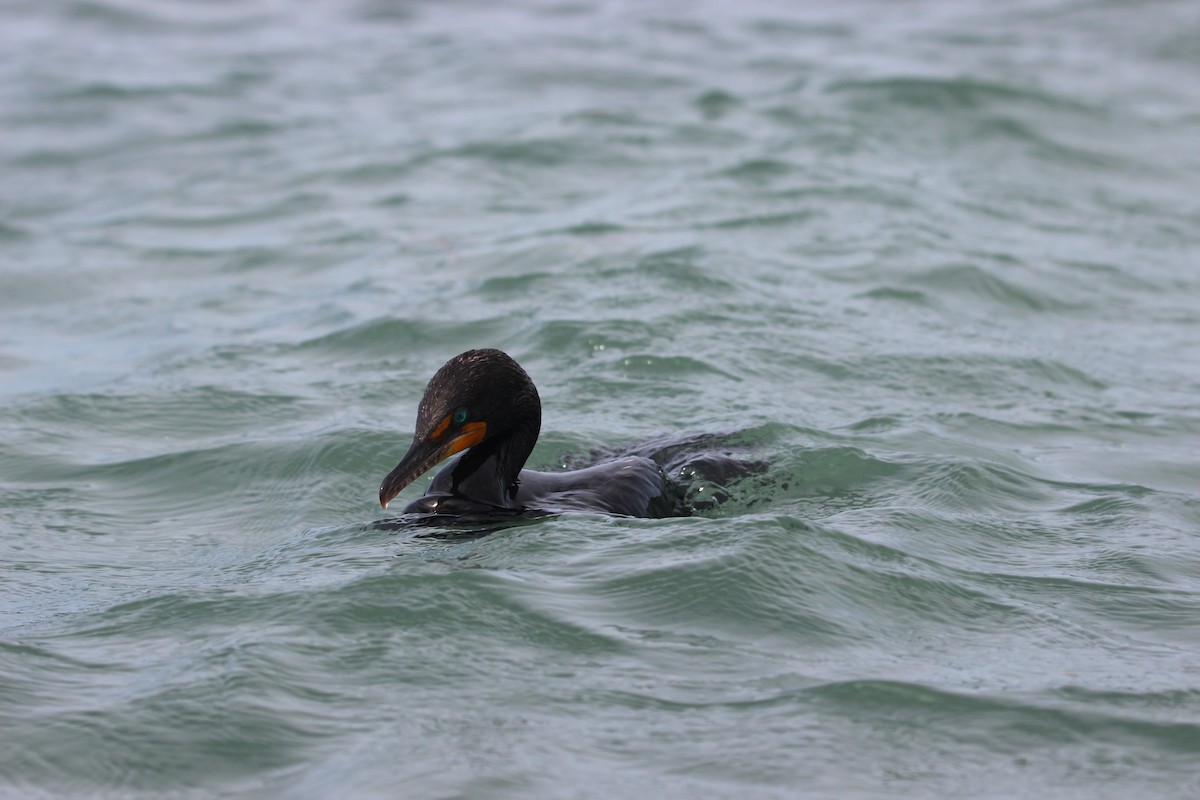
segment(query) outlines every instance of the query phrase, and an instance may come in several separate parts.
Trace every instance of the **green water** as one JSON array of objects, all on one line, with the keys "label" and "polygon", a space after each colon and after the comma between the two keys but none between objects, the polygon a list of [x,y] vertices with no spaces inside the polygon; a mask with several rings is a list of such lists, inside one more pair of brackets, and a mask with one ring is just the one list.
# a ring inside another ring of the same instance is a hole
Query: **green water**
[{"label": "green water", "polygon": [[[0,797],[1195,798],[1200,792],[1200,10],[1194,2],[852,3],[233,3],[13,0],[0,9]],[[728,500],[692,518],[645,521],[572,513],[466,541],[374,529],[379,481],[406,450],[424,383],[450,355],[478,345],[505,348],[533,375],[546,408],[532,467],[547,469],[663,437],[696,436],[762,470],[727,485],[691,484]]]}]

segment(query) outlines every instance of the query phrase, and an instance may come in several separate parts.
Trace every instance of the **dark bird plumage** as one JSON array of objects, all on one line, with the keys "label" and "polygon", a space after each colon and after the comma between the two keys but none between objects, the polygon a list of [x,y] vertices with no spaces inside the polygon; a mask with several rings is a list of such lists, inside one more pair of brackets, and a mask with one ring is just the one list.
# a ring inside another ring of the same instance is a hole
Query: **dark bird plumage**
[{"label": "dark bird plumage", "polygon": [[497,349],[481,349],[464,352],[448,361],[430,380],[419,406],[413,443],[399,464],[384,478],[379,492],[383,508],[404,488],[448,456],[460,455],[437,473],[425,495],[407,506],[405,513],[483,516],[530,513],[535,514],[579,510],[638,517],[678,516],[687,514],[679,489],[655,462],[640,456],[629,456],[576,471],[549,473],[523,469],[541,430],[541,400],[531,379],[515,360]]}]

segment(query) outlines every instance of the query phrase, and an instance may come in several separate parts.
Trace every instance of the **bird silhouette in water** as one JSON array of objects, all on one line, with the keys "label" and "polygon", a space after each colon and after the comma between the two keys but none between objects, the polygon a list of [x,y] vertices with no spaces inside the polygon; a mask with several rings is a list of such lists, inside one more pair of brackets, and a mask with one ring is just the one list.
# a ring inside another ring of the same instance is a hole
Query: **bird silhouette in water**
[{"label": "bird silhouette in water", "polygon": [[520,364],[498,349],[474,349],[451,358],[431,379],[419,404],[413,442],[401,462],[383,479],[378,496],[384,509],[399,492],[444,459],[458,455],[437,473],[425,494],[404,509],[406,514],[480,518],[561,513],[565,511],[586,511],[634,517],[686,516],[689,512],[680,489],[650,458],[632,455],[578,470],[548,473],[523,468],[537,440],[541,424],[541,402],[534,384]]}]

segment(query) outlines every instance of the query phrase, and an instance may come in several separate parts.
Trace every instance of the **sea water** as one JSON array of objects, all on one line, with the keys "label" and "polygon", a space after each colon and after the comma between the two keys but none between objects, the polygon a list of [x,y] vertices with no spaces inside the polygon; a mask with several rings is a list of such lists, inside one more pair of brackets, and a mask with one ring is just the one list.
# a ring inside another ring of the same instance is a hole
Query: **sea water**
[{"label": "sea water", "polygon": [[[196,3],[150,0],[13,0],[0,7],[0,789],[3,797],[1194,798],[1200,790],[1200,4],[1185,2],[434,2]],[[544,400],[542,436],[529,466],[550,470],[655,440],[691,439],[748,467],[723,483],[683,474],[700,513],[652,521],[566,513],[467,539],[375,528],[378,484],[407,448],[424,383],[453,354],[477,346],[501,347],[526,366]]]}]

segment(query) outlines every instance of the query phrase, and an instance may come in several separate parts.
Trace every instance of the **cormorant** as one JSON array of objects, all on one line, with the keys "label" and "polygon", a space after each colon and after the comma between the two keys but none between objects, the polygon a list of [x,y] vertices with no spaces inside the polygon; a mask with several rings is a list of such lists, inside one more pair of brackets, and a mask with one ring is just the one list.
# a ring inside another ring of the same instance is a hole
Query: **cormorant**
[{"label": "cormorant", "polygon": [[475,349],[451,358],[430,380],[418,409],[413,443],[398,465],[384,478],[378,495],[383,508],[404,488],[448,456],[462,453],[438,472],[424,496],[405,507],[405,513],[482,517],[516,514],[549,514],[572,510],[636,517],[682,516],[688,513],[680,490],[653,460],[633,455],[579,470],[551,473],[523,469],[541,430],[541,401],[532,380],[516,361],[498,349]]}]

